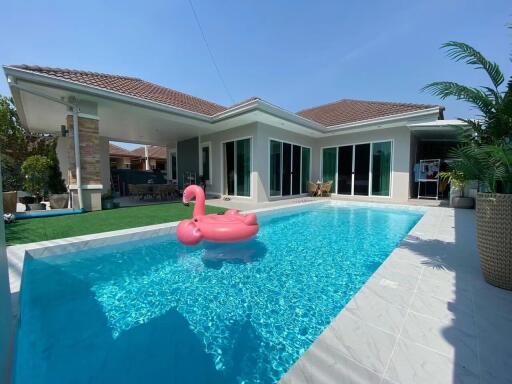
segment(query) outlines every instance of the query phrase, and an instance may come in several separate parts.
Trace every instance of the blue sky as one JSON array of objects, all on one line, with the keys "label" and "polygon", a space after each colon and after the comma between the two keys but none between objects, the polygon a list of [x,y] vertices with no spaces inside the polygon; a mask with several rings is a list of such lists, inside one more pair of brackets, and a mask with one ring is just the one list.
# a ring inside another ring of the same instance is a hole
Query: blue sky
[{"label": "blue sky", "polygon": [[[511,76],[512,31],[504,26],[512,20],[512,2],[504,0],[359,1],[214,1],[192,0],[230,93],[236,102],[252,96],[259,96],[283,108],[294,111],[344,98],[445,104],[447,118],[472,117],[476,113],[465,104],[450,100],[443,102],[419,90],[426,83],[437,80],[451,80],[473,85],[483,84],[485,77],[465,65],[452,63],[439,48],[442,43],[452,39],[467,42],[501,65],[506,75]],[[230,105],[231,101],[216,74],[187,0],[165,1],[135,1],[111,2],[91,0],[84,2],[7,0],[2,6],[0,64],[37,64],[135,76],[225,105]],[[4,76],[0,81],[0,94],[9,94]]]}]

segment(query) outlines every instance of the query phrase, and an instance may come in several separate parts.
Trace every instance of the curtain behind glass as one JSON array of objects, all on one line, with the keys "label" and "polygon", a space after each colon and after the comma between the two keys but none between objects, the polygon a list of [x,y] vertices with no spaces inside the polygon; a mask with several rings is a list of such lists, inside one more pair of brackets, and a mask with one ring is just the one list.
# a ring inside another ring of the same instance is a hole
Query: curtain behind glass
[{"label": "curtain behind glass", "polygon": [[279,196],[281,193],[281,142],[273,141],[273,139],[270,143],[270,157],[269,162],[270,166],[269,170],[270,180],[270,196]]},{"label": "curtain behind glass", "polygon": [[210,170],[210,162],[209,164],[210,159],[209,154],[209,150],[210,150],[208,146],[204,146],[206,147],[202,147],[202,167],[203,173],[202,175],[205,181],[209,181],[210,179],[209,168]]},{"label": "curtain behind glass", "polygon": [[237,196],[250,196],[250,139],[245,139],[236,141],[236,164],[237,186]]},{"label": "curtain behind glass", "polygon": [[310,149],[308,148],[302,147],[302,151],[301,178],[301,191],[302,193],[306,193],[308,191],[307,184],[310,179]]},{"label": "curtain behind glass", "polygon": [[335,178],[336,168],[336,154],[337,148],[324,148],[323,151],[322,174],[322,178],[324,182],[330,181],[334,182]]},{"label": "curtain behind glass", "polygon": [[383,196],[390,196],[390,186],[391,164],[391,142],[381,142],[379,143],[373,143],[372,156],[372,195]]}]

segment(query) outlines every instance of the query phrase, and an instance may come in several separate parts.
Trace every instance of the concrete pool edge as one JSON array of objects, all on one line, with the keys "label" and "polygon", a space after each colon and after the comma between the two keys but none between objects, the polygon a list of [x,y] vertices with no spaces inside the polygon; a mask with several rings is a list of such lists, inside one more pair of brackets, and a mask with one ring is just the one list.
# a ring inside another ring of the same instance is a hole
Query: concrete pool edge
[{"label": "concrete pool edge", "polygon": [[[406,290],[414,285],[412,276],[407,276],[409,272],[417,272],[418,266],[414,264],[418,255],[408,254],[407,243],[420,241],[424,239],[444,241],[442,225],[448,222],[447,218],[456,210],[443,208],[423,208],[391,204],[352,202],[312,201],[283,206],[277,206],[254,210],[252,212],[286,211],[292,208],[302,207],[306,204],[328,204],[348,206],[375,207],[420,211],[424,214],[403,240],[359,291],[323,332],[282,378],[281,383],[309,383],[334,382],[328,378],[350,382],[356,377],[364,382],[394,382],[385,377],[385,372],[389,368],[392,355],[398,342],[399,335],[395,335],[392,327],[397,326],[392,321],[387,325],[384,320],[393,320],[393,316],[385,317],[378,317],[379,324],[375,326],[375,319],[380,308],[376,306],[362,304],[365,293],[375,293],[376,289],[388,292],[402,288],[402,281]],[[23,255],[28,251],[33,257],[41,257],[78,250],[84,247],[99,247],[104,245],[159,236],[172,233],[178,222],[163,224],[36,243],[13,247],[12,254]],[[387,306],[406,306],[402,301],[403,297],[390,294],[387,298]],[[318,360],[318,355],[325,355],[326,347],[333,361],[329,366],[323,366]],[[392,354],[386,359],[389,349]],[[409,256],[415,259],[406,260]],[[351,338],[351,334],[359,337]],[[398,302],[393,303],[396,298]]]}]

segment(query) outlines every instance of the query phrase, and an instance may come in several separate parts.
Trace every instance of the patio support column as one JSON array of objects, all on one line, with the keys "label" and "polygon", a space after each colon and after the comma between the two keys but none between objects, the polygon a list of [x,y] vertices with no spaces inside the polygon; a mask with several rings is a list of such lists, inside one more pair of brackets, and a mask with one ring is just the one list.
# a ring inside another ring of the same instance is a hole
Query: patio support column
[{"label": "patio support column", "polygon": [[[103,187],[101,175],[100,152],[99,119],[93,116],[84,116],[79,114],[77,120],[79,139],[79,156],[81,176],[81,184],[83,204],[83,208],[88,211],[101,210],[101,195]],[[78,191],[74,140],[72,140],[68,148],[69,168],[68,174],[69,188],[72,194],[73,208],[79,207],[79,196]],[[73,115],[67,115],[67,128],[73,139],[75,134],[74,130]]]}]

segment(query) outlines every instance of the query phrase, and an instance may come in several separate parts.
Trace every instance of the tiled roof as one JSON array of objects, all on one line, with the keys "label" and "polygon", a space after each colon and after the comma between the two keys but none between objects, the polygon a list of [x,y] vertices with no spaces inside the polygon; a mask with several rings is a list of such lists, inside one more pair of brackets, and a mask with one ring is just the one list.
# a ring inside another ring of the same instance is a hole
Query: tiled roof
[{"label": "tiled roof", "polygon": [[[248,102],[261,99],[257,97],[252,97],[234,105],[229,108],[192,96],[136,78],[76,70],[24,65],[13,65],[11,67],[77,83],[140,98],[148,101],[157,102],[189,111],[211,116]],[[328,127],[343,124],[353,123],[373,119],[438,107],[442,118],[442,107],[434,105],[344,99],[335,102],[297,112],[297,115]]]},{"label": "tiled roof", "polygon": [[110,156],[132,157],[134,157],[134,154],[130,151],[126,149],[111,143],[109,143],[109,152]]},{"label": "tiled roof", "polygon": [[362,121],[371,119],[434,108],[439,106],[434,105],[405,103],[370,101],[344,99],[335,102],[312,108],[305,109],[296,113],[303,117],[319,123],[327,127],[337,125]]},{"label": "tiled roof", "polygon": [[[149,157],[151,158],[160,159],[166,159],[166,149],[165,147],[155,146],[150,145],[148,148]],[[130,153],[133,155],[140,157],[145,157],[145,150],[144,146],[141,147],[133,149]]]},{"label": "tiled roof", "polygon": [[146,100],[160,103],[198,113],[210,116],[228,109],[227,108],[217,104],[164,87],[137,78],[76,70],[24,65],[13,65],[12,67],[60,79],[76,82],[87,86],[91,86],[132,96]]}]

